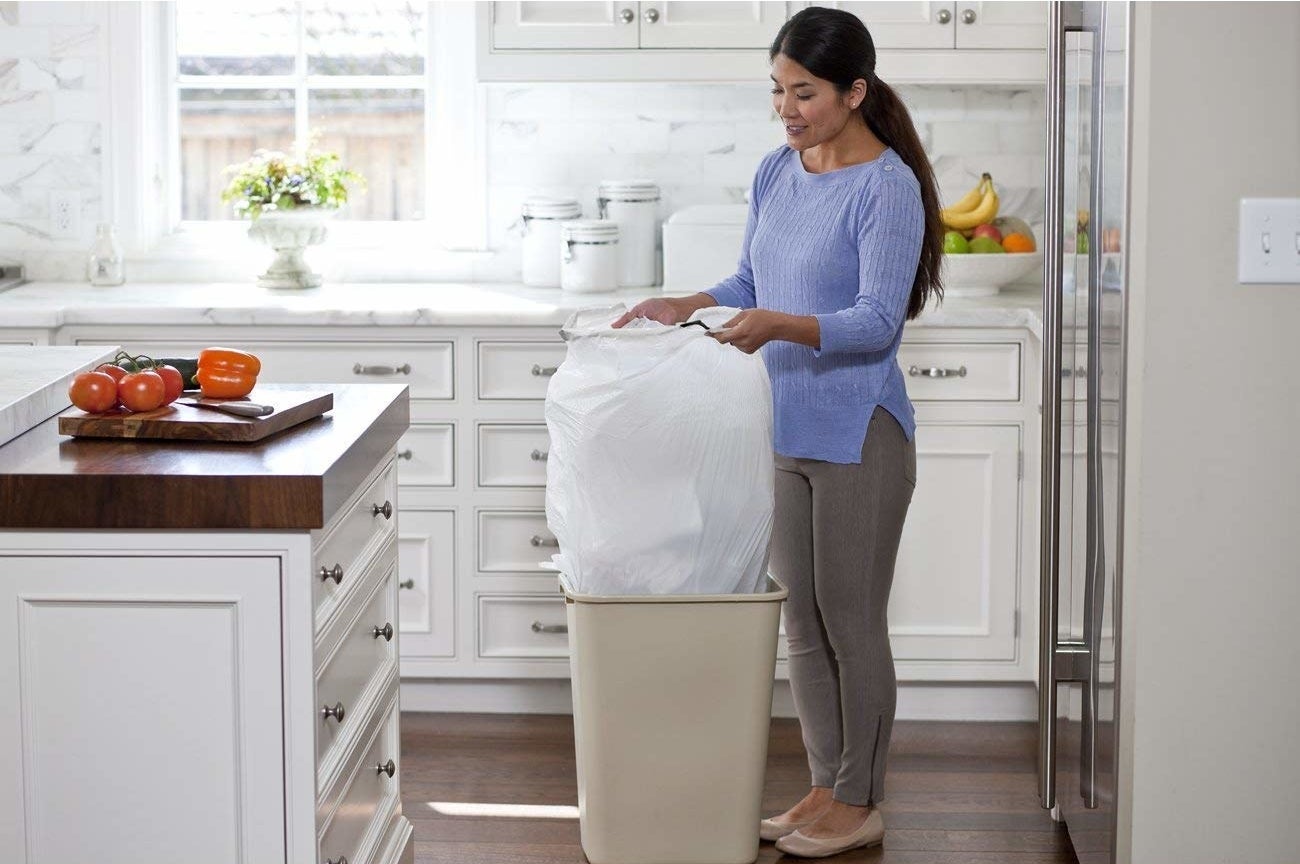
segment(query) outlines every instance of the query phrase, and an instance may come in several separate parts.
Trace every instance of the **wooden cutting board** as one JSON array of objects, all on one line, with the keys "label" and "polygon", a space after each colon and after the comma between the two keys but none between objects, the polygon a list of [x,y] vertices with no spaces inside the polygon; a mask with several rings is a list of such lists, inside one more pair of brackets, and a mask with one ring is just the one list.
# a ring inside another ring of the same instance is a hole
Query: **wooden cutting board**
[{"label": "wooden cutting board", "polygon": [[[79,437],[181,440],[227,442],[254,442],[321,415],[333,407],[333,393],[299,387],[266,385],[253,390],[245,400],[222,400],[227,401],[249,401],[273,406],[275,410],[265,417],[250,418],[175,403],[149,412],[110,414],[89,414],[72,407],[58,416],[58,429],[61,434]],[[180,399],[199,399],[199,393],[185,392]]]}]

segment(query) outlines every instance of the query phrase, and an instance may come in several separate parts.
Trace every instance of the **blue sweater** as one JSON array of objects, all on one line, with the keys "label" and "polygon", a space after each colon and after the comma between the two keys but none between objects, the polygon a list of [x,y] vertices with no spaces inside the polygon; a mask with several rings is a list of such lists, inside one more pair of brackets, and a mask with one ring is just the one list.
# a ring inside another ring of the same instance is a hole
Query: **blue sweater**
[{"label": "blue sweater", "polygon": [[924,229],[924,214],[917,178],[891,148],[875,160],[820,174],[807,173],[797,152],[784,145],[763,158],[753,183],[747,227],[737,272],[706,292],[720,305],[744,308],[759,307],[801,316],[814,315],[820,326],[820,350],[787,341],[772,341],[761,349],[771,379],[774,403],[774,448],[780,455],[849,464],[859,463],[870,419],[878,404],[892,413],[910,441],[915,433],[914,413],[896,357],[918,264]]}]

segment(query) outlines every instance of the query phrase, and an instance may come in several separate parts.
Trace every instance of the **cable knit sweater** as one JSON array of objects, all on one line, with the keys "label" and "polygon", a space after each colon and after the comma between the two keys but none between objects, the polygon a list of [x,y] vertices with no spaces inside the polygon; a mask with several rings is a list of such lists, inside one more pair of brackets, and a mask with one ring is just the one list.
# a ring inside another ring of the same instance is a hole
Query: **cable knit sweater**
[{"label": "cable knit sweater", "polygon": [[771,379],[774,403],[774,444],[777,454],[849,464],[859,463],[870,417],[879,404],[899,421],[909,441],[915,433],[914,413],[896,357],[921,248],[925,220],[918,183],[913,173],[891,148],[873,161],[819,174],[808,173],[797,152],[784,145],[763,158],[755,177],[738,271],[706,292],[720,305],[816,316],[820,329],[820,350],[787,341],[772,341],[761,349]]}]

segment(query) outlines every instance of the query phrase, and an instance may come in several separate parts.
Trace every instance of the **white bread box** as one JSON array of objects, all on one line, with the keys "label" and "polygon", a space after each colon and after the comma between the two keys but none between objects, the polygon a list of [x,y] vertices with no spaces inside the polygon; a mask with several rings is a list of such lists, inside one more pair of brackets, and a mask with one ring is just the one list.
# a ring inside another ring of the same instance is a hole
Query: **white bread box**
[{"label": "white bread box", "polygon": [[664,285],[666,290],[702,290],[735,273],[740,255],[748,211],[748,204],[690,206],[674,212],[663,224]]}]

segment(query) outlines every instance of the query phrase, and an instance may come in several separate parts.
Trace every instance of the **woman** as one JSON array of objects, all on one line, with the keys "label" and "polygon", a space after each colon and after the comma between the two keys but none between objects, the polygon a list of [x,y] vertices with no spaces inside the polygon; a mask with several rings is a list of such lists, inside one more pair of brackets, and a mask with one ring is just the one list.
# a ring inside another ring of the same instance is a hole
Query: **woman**
[{"label": "woman", "polygon": [[760,834],[789,854],[815,858],[882,841],[885,763],[898,693],[885,616],[897,549],[915,482],[914,417],[896,357],[905,320],[916,317],[932,296],[941,298],[940,266],[942,238],[936,182],[910,116],[894,92],[874,76],[875,49],[867,29],[854,15],[834,9],[808,7],[784,24],[770,49],[774,107],[785,124],[787,144],[763,158],[754,180],[744,246],[737,273],[703,294],[641,302],[614,325],[639,317],[677,324],[699,308],[717,305],[743,308],[715,337],[750,354],[762,347],[773,388],[776,471],[771,570],[790,590],[784,609],[792,689],[810,765],[811,790],[800,802],[760,825]]}]

